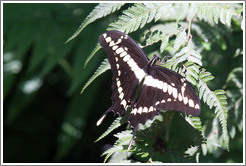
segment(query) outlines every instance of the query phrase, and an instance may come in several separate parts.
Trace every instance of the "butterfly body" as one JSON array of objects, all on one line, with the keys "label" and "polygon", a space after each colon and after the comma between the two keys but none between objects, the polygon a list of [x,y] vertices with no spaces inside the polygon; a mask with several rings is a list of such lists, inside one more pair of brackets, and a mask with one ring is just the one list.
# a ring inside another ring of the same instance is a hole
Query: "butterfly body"
[{"label": "butterfly body", "polygon": [[[143,124],[149,119],[153,119],[157,114],[158,116],[160,110],[172,110],[181,111],[194,116],[198,116],[200,113],[200,101],[192,86],[186,81],[186,79],[177,73],[169,69],[163,67],[155,64],[159,57],[154,56],[153,60],[149,60],[142,50],[132,38],[122,32],[113,30],[114,31],[109,31],[99,36],[99,42],[107,54],[113,75],[112,88],[113,93],[111,98],[112,100],[112,105],[104,114],[100,119],[100,123],[102,121],[108,112],[112,111],[122,116],[123,116],[128,108],[131,104],[132,108],[128,120],[136,132],[139,123]],[[134,98],[137,88],[142,80],[143,82],[139,95],[134,103],[130,102]]]}]

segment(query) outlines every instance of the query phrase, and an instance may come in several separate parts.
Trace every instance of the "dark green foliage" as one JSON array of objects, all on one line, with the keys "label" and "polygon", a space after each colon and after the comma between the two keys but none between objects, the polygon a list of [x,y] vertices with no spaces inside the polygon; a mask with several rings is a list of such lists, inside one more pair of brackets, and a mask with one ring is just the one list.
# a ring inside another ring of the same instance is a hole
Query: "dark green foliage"
[{"label": "dark green foliage", "polygon": [[[127,4],[112,3],[104,4],[3,4],[3,38],[4,42],[3,69],[4,139],[4,162],[139,162],[167,163],[200,162],[242,162],[243,100],[243,59],[242,4],[180,3],[146,3]],[[105,55],[97,42],[99,35],[105,31],[113,29],[120,30],[130,34],[137,42],[141,41],[144,50],[149,57],[157,54],[165,59],[163,66],[171,69],[181,74],[194,86],[201,100],[202,106],[201,115],[197,117],[188,116],[179,112],[171,111],[163,111],[151,121],[147,121],[146,125],[140,125],[132,149],[127,153],[128,145],[132,137],[132,131],[127,124],[127,116],[115,118],[110,113],[100,128],[96,126],[96,122],[102,113],[110,106],[111,82],[111,76],[110,72],[105,73],[110,67]]]}]

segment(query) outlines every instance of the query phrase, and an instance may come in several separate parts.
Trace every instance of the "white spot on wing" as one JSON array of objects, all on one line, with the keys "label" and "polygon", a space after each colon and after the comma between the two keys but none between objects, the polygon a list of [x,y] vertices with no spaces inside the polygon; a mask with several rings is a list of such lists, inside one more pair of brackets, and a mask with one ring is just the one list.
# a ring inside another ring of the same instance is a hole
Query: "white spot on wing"
[{"label": "white spot on wing", "polygon": [[118,40],[116,43],[113,41],[110,42],[109,46],[111,47],[117,44],[121,43],[121,41],[123,40],[119,39]]},{"label": "white spot on wing", "polygon": [[115,50],[119,47],[116,45],[111,48],[114,50]]},{"label": "white spot on wing", "polygon": [[119,94],[123,91],[122,87],[119,87],[118,90]]},{"label": "white spot on wing", "polygon": [[137,108],[134,108],[131,113],[132,114],[134,114],[134,116],[137,112]]},{"label": "white spot on wing", "polygon": [[108,43],[112,40],[111,37],[107,37],[106,39],[105,37],[106,42]]},{"label": "white spot on wing", "polygon": [[140,69],[137,65],[136,70],[134,70],[134,73],[137,78],[138,78],[139,82],[141,82],[141,81],[144,77],[146,74],[143,69]]},{"label": "white spot on wing", "polygon": [[122,100],[124,96],[124,93],[121,93],[119,96],[120,99]]},{"label": "white spot on wing", "polygon": [[117,81],[117,87],[120,87],[121,83],[120,81]]},{"label": "white spot on wing", "polygon": [[180,92],[178,97],[179,101],[182,101],[182,96]]},{"label": "white spot on wing", "polygon": [[158,81],[157,87],[158,89],[162,89],[163,88],[163,84],[165,84],[161,81]]},{"label": "white spot on wing", "polygon": [[185,82],[181,88],[182,98],[185,105],[188,103],[188,98],[189,97],[185,96],[184,95],[185,90],[186,84]]},{"label": "white spot on wing", "polygon": [[168,94],[171,95],[172,93],[172,86],[168,85]]},{"label": "white spot on wing", "polygon": [[152,86],[152,78],[151,80],[152,77],[148,75],[149,76],[146,76],[144,81],[144,85],[148,86]]},{"label": "white spot on wing", "polygon": [[189,105],[190,107],[194,107],[194,101],[191,99],[189,99]]},{"label": "white spot on wing", "polygon": [[127,62],[130,58],[131,59],[130,55],[128,53],[123,59],[123,61]]},{"label": "white spot on wing", "polygon": [[121,57],[123,57],[127,55],[127,53],[125,51],[121,53],[120,56]]},{"label": "white spot on wing", "polygon": [[173,87],[173,97],[176,99],[178,95],[177,89]]},{"label": "white spot on wing", "polygon": [[155,105],[159,105],[160,103],[158,100],[155,104]]},{"label": "white spot on wing", "polygon": [[[144,70],[139,67],[135,61],[131,58],[129,54],[126,53],[126,51],[124,51],[122,47],[118,48],[116,51],[116,53],[121,55],[119,56],[121,57],[126,56],[122,59],[125,61],[127,61],[127,63],[131,69],[132,70],[139,81],[140,83],[141,81],[145,76],[146,74]],[[121,73],[119,75],[119,70],[118,73],[119,77]],[[115,60],[118,61],[118,60],[119,59]],[[154,77],[153,79],[155,80]]]},{"label": "white spot on wing", "polygon": [[161,102],[161,103],[165,103],[165,102],[164,98]]},{"label": "white spot on wing", "polygon": [[122,53],[122,52],[125,50],[121,47],[117,49],[116,52],[118,54]]},{"label": "white spot on wing", "polygon": [[185,82],[185,78],[181,78],[181,82],[184,83]]},{"label": "white spot on wing", "polygon": [[188,97],[183,97],[183,101],[185,105],[188,103]]},{"label": "white spot on wing", "polygon": [[142,107],[139,107],[138,111],[137,111],[140,115],[142,112]]},{"label": "white spot on wing", "polygon": [[122,100],[122,102],[120,104],[124,106],[124,108],[125,108],[127,104],[126,100]]},{"label": "white spot on wing", "polygon": [[121,71],[119,69],[118,71],[118,76],[120,76],[121,75]]},{"label": "white spot on wing", "polygon": [[200,109],[200,108],[199,104],[196,104],[195,107],[195,109]]},{"label": "white spot on wing", "polygon": [[105,34],[104,32],[103,37],[106,38],[107,36],[106,32]]},{"label": "white spot on wing", "polygon": [[154,110],[152,105],[149,109],[149,112],[155,111]]},{"label": "white spot on wing", "polygon": [[168,98],[167,101],[168,102],[172,101],[171,98]]},{"label": "white spot on wing", "polygon": [[115,61],[118,62],[118,58],[116,57],[115,56]]},{"label": "white spot on wing", "polygon": [[126,47],[124,47],[125,51],[128,51],[128,48]]},{"label": "white spot on wing", "polygon": [[168,83],[164,82],[163,86],[163,90],[166,94],[167,90],[167,84]]},{"label": "white spot on wing", "polygon": [[143,108],[143,113],[148,113],[148,108],[146,107]]},{"label": "white spot on wing", "polygon": [[131,59],[127,61],[128,65],[130,66],[132,71],[136,70],[138,67],[136,63],[133,59]]},{"label": "white spot on wing", "polygon": [[116,64],[117,69],[119,69],[119,64]]}]

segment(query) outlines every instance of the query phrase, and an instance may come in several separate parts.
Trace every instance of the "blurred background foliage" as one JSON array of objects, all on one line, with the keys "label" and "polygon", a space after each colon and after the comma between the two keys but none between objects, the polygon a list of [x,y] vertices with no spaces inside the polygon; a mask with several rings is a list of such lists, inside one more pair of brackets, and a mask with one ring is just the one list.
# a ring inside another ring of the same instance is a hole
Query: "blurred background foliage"
[{"label": "blurred background foliage", "polygon": [[[96,143],[93,143],[111,123],[114,118],[111,114],[101,127],[96,127],[96,122],[100,116],[111,105],[111,72],[106,72],[103,76],[99,77],[80,95],[81,88],[91,76],[106,56],[101,49],[84,69],[84,64],[98,40],[98,36],[104,32],[110,22],[116,19],[119,13],[118,11],[89,25],[77,38],[66,44],[64,43],[76,30],[81,23],[97,4],[5,4],[3,6],[3,77],[3,128],[3,162],[77,162],[103,162],[102,152],[112,145],[116,139],[111,135]],[[228,77],[241,77],[238,67],[242,66],[242,56],[240,56],[242,49],[242,31],[236,23],[232,21],[232,28],[218,25],[216,30],[211,29],[207,24],[201,22],[204,32],[210,34],[209,42],[202,43],[205,49],[202,53],[204,65],[216,78],[210,86],[212,90],[223,86],[230,97],[228,103],[233,99],[233,95],[238,94],[238,89],[229,87],[237,87],[237,83]],[[229,129],[231,137],[230,144],[230,151],[219,151],[218,155],[208,154],[205,158],[201,155],[201,162],[242,162],[243,152],[243,144],[242,124],[235,128],[236,121],[229,121]],[[204,117],[214,116],[204,104],[202,112]],[[242,104],[237,109],[235,105],[228,105],[231,110],[242,110]],[[134,38],[139,37],[143,30],[130,34]],[[230,118],[242,120],[237,114],[229,114]],[[155,48],[151,47],[144,51],[151,52]],[[242,96],[238,95],[235,100],[241,101]],[[128,8],[129,3],[121,9]],[[195,39],[196,32],[192,35]],[[118,128],[116,132],[122,129]]]}]

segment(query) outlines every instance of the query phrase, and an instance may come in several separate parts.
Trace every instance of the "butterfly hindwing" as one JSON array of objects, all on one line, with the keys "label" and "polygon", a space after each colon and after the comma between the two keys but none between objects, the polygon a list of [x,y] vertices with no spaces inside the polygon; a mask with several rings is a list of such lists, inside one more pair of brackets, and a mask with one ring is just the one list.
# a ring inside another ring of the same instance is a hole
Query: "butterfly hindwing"
[{"label": "butterfly hindwing", "polygon": [[141,91],[135,104],[134,105],[133,109],[130,114],[129,121],[132,127],[136,127],[140,123],[144,124],[148,119],[153,119],[154,115],[158,115],[160,110],[172,110],[181,111],[191,115],[198,116],[200,113],[200,101],[194,90],[191,85],[187,82],[185,78],[173,71],[156,65],[152,65],[147,68],[147,76],[146,76],[142,86]]}]

